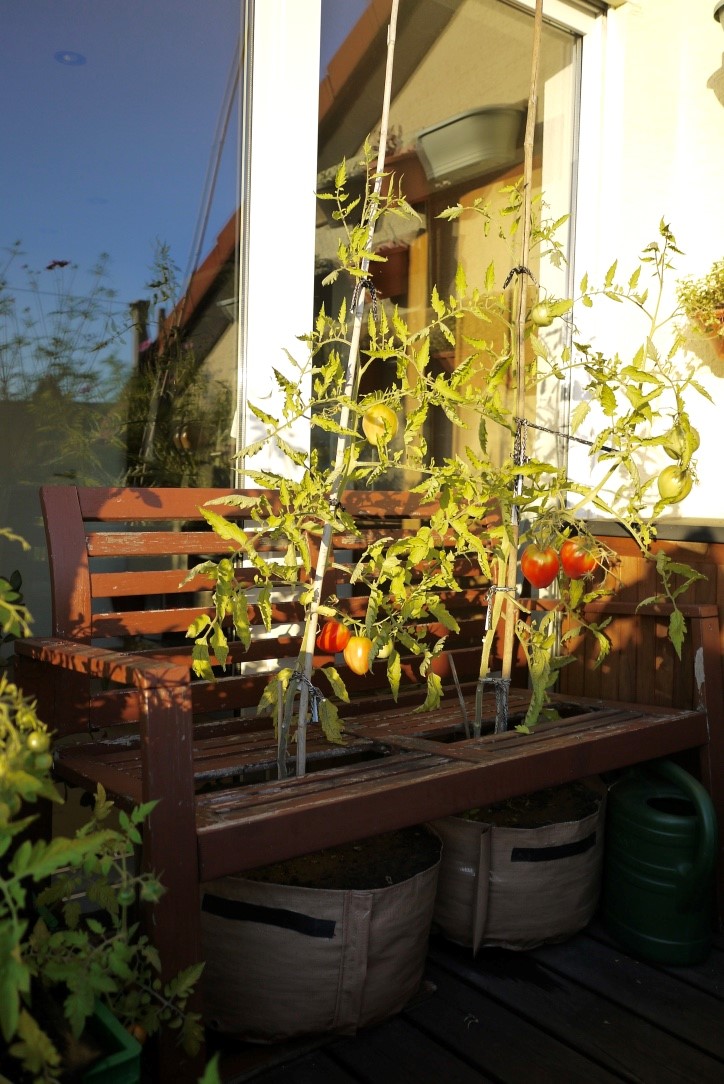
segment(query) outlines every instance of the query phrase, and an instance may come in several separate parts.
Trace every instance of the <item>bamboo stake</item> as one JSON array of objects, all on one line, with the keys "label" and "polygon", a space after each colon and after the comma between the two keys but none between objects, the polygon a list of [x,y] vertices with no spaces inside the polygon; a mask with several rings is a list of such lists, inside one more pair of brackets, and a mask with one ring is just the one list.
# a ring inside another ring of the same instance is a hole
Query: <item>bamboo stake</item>
[{"label": "bamboo stake", "polygon": [[[521,265],[527,267],[530,255],[532,200],[533,154],[538,95],[538,89],[542,24],[542,0],[536,0],[534,23],[530,87],[524,144],[524,151]],[[502,679],[509,681],[511,676],[516,616],[516,608],[512,598],[516,589],[518,559],[519,515],[514,495],[511,511],[512,543],[506,566],[505,587],[512,597],[506,598],[502,668]],[[525,274],[519,274],[515,280],[514,301],[514,315],[516,374],[515,418],[520,419],[525,418],[525,345],[526,283]],[[496,715],[496,730],[507,729],[507,719],[500,721]]]},{"label": "bamboo stake", "polygon": [[[323,581],[330,559],[333,528],[328,522],[323,529],[312,586],[312,595],[298,663],[299,703],[297,737],[297,775],[304,775],[306,770],[306,732],[315,640],[318,622],[318,608],[321,602]],[[393,0],[387,39],[387,58],[375,183],[371,195],[372,213],[370,217],[366,248],[368,252],[372,250],[376,220],[375,211],[379,203],[388,135],[394,53],[399,0]],[[357,383],[359,346],[364,312],[364,289],[359,289],[357,298],[345,376],[344,396],[352,399]],[[346,462],[349,436],[337,435],[334,465],[330,478],[329,504],[331,509],[335,509],[344,492],[347,479]],[[286,752],[296,692],[296,681],[291,679],[287,693],[283,720],[279,730],[277,763],[279,778],[286,776]],[[343,429],[348,429],[350,408],[343,405],[338,422]],[[366,275],[370,262],[365,256],[360,266]]]}]

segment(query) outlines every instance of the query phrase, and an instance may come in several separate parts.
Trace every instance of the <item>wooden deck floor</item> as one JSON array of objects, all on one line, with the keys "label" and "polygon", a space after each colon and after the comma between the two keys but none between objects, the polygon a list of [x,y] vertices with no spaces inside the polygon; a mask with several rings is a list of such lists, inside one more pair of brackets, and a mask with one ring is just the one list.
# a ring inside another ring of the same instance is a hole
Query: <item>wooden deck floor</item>
[{"label": "wooden deck floor", "polygon": [[700,966],[668,968],[640,963],[619,949],[596,921],[585,932],[564,943],[523,953],[484,949],[475,960],[469,952],[440,939],[431,941],[424,992],[402,1014],[353,1038],[327,1038],[284,1047],[236,1050],[237,1071],[224,1080],[262,1084],[479,1084],[490,1080],[502,1084],[596,1084],[621,1080],[646,1084],[720,1084],[724,1079],[724,938],[718,937],[709,959]]}]

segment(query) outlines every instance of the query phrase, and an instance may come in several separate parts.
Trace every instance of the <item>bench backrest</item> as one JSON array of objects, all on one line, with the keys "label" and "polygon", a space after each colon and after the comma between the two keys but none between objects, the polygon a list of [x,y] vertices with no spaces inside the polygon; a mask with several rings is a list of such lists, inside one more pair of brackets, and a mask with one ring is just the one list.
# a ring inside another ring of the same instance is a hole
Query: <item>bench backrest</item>
[{"label": "bench backrest", "polygon": [[[235,491],[216,489],[89,488],[51,485],[41,490],[51,576],[54,637],[190,664],[192,642],[185,634],[193,618],[210,607],[209,585],[198,578],[183,584],[188,569],[207,558],[229,555],[231,545],[212,532],[199,513],[199,506]],[[607,631],[614,648],[602,667],[593,666],[594,645],[589,636],[574,645],[576,661],[562,670],[558,687],[563,693],[687,708],[696,707],[700,697],[702,636],[707,632],[707,672],[720,668],[716,607],[687,607],[691,632],[679,662],[666,635],[668,613],[651,608],[640,616],[629,584],[624,589],[605,609],[616,618]],[[294,665],[300,646],[302,609],[293,592],[280,590],[274,597],[272,632],[265,635],[258,613],[251,607],[250,616],[257,633],[248,651],[232,643],[233,665],[215,683],[193,681],[194,709],[200,718],[231,711],[253,712],[271,670]],[[347,491],[343,504],[362,527],[361,535],[341,534],[334,536],[334,566],[327,574],[323,593],[340,595],[340,609],[359,621],[365,617],[366,599],[349,591],[348,575],[339,566],[353,566],[365,547],[376,538],[403,535],[433,514],[437,506],[412,494],[383,491]],[[80,675],[65,674],[51,704],[55,728],[61,735],[138,718],[134,693],[98,688],[90,691]],[[456,649],[456,669],[462,682],[476,677],[487,601],[487,583],[478,565],[466,559],[457,572],[462,591],[446,594],[442,599],[461,624],[460,633],[449,635],[447,646]],[[364,709],[366,694],[381,695],[387,688],[384,662],[376,664],[374,674],[359,676],[344,670],[339,656],[335,661],[354,699],[345,714]],[[413,659],[403,662],[403,689],[418,695],[424,687]],[[520,657],[515,662],[514,683],[526,684]],[[226,506],[224,514],[244,524],[244,512]],[[649,582],[638,586],[638,598],[656,591]],[[241,564],[236,576],[250,583],[252,573]],[[454,696],[454,686],[448,673],[445,691]],[[431,637],[446,632],[441,626],[430,626]],[[320,654],[318,664],[334,660]],[[315,538],[309,539],[314,562]]]},{"label": "bench backrest", "polygon": [[[234,547],[211,531],[199,512],[199,506],[235,491],[216,489],[88,488],[72,486],[50,486],[40,489],[50,566],[54,637],[165,659],[190,661],[192,642],[185,633],[197,614],[209,610],[211,583],[198,576],[184,584],[188,569],[206,559],[227,556]],[[293,591],[281,589],[274,596],[272,632],[267,634],[253,606],[249,616],[256,634],[248,651],[233,643],[231,657],[236,664],[215,683],[193,682],[194,707],[201,715],[254,707],[272,668],[293,665],[300,647],[302,608]],[[408,493],[348,491],[343,505],[362,526],[361,535],[339,534],[334,537],[335,566],[353,565],[365,547],[376,537],[401,535],[434,512],[436,506]],[[90,700],[78,677],[66,675],[68,687],[54,705],[55,726],[63,734],[135,718],[133,694],[97,689]],[[477,660],[486,602],[486,584],[479,567],[467,560],[461,574],[465,592],[443,597],[448,608],[461,616],[461,630],[449,642],[460,649],[470,645],[470,673]],[[348,593],[346,573],[336,566],[327,573],[323,595],[340,594],[340,608],[354,618],[363,619],[367,600]],[[343,674],[351,693],[369,692],[386,685],[383,663],[370,675]],[[422,685],[415,665],[403,665],[403,683]],[[238,508],[215,509],[253,531]],[[239,561],[236,577],[251,584],[253,570]],[[314,563],[316,539],[309,538]],[[126,703],[120,712],[117,701],[125,695]],[[259,491],[247,490],[245,494],[258,497]]]}]

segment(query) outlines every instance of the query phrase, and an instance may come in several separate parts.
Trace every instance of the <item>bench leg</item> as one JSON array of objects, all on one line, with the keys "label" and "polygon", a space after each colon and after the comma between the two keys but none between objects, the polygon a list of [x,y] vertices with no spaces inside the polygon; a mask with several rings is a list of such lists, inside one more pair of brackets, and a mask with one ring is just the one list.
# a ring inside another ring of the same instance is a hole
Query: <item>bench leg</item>
[{"label": "bench leg", "polygon": [[[143,786],[144,800],[158,799],[158,803],[144,824],[143,839],[143,867],[158,876],[165,890],[159,902],[147,908],[144,926],[160,957],[164,983],[202,959],[200,893],[193,776],[191,710],[189,685],[171,686],[167,684],[150,682],[142,689],[145,715],[141,741],[146,743]],[[203,1047],[195,1057],[188,1057],[178,1043],[178,1031],[166,1028],[160,1036],[155,1051],[158,1061],[154,1078],[161,1084],[195,1084],[203,1073],[205,1054]],[[200,981],[185,1008],[201,1014],[203,1001]]]}]

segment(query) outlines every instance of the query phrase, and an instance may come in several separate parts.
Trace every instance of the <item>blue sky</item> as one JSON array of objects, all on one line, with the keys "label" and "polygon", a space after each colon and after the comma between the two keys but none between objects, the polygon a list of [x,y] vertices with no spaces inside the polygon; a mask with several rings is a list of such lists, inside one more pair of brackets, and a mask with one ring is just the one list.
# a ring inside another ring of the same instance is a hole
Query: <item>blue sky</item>
[{"label": "blue sky", "polygon": [[[124,0],[121,4],[101,0],[12,0],[3,6],[0,46],[0,89],[5,106],[0,123],[4,153],[0,202],[0,246],[21,240],[30,266],[43,269],[50,260],[68,260],[87,268],[101,252],[109,252],[111,277],[124,302],[145,294],[156,238],[168,243],[183,270],[188,259],[212,143],[232,59],[239,7],[238,0],[213,0],[214,18],[209,18],[209,5],[195,0]],[[217,203],[209,223],[212,238],[234,208],[235,163],[231,152],[222,170]]]},{"label": "blue sky", "polygon": [[[20,240],[29,265],[40,272],[42,290],[49,261],[71,261],[82,268],[74,288],[82,290],[83,274],[103,251],[109,254],[110,283],[117,289],[120,309],[129,301],[146,295],[157,240],[167,244],[182,273],[186,270],[202,205],[202,193],[233,60],[239,20],[240,0],[9,0],[4,0],[0,36],[0,93],[5,104],[0,121],[0,136],[4,150],[0,196],[0,249]],[[232,120],[201,253],[208,251],[236,205],[236,120]],[[368,0],[323,0],[324,26],[321,61],[325,66],[365,7]],[[16,263],[10,281],[21,287],[23,275]]]}]

